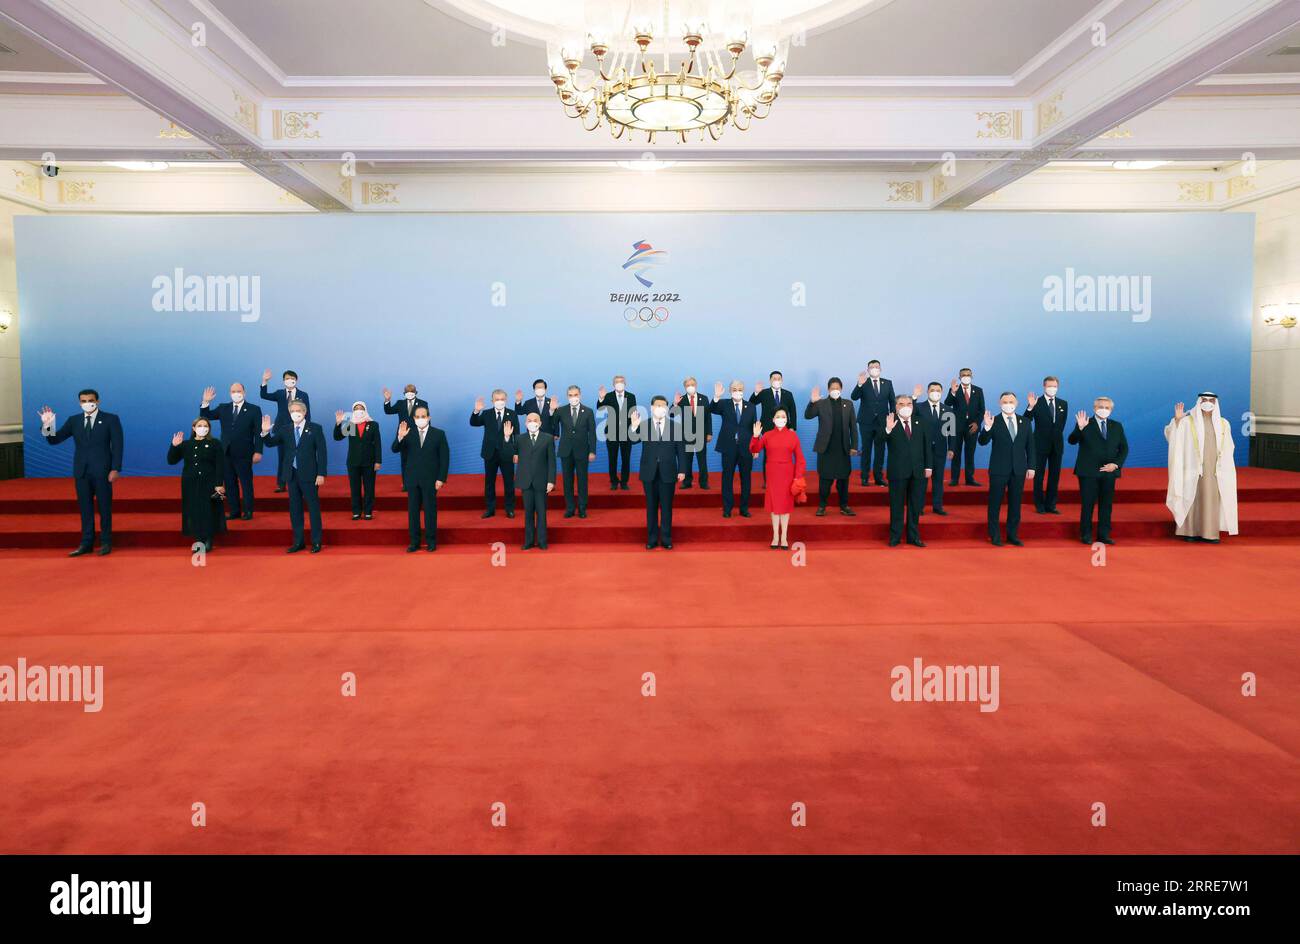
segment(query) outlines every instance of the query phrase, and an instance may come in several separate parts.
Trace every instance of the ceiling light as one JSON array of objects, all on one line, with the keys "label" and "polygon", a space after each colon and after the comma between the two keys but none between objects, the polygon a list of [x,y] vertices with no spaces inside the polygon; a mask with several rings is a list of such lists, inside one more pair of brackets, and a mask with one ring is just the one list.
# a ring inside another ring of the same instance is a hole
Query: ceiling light
[{"label": "ceiling light", "polygon": [[671,168],[676,165],[676,161],[657,160],[646,156],[637,160],[617,161],[618,166],[630,170],[645,172],[654,172]]},{"label": "ceiling light", "polygon": [[1145,170],[1157,168],[1172,163],[1166,160],[1133,160],[1131,161],[1113,161],[1111,166],[1115,169],[1122,170]]},{"label": "ceiling light", "polygon": [[137,171],[162,171],[168,169],[169,163],[162,161],[111,161],[105,163],[109,166],[115,167],[126,170]]}]

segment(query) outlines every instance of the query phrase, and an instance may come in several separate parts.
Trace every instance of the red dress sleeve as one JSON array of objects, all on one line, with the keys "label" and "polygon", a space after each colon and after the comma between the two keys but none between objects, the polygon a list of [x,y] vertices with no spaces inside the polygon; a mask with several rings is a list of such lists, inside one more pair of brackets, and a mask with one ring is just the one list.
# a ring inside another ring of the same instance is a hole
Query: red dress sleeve
[{"label": "red dress sleeve", "polygon": [[794,474],[794,478],[799,478],[804,477],[806,469],[806,464],[800,441],[796,433],[794,435],[794,448],[793,452],[795,469]]},{"label": "red dress sleeve", "polygon": [[766,447],[766,442],[769,432],[765,432],[758,436],[751,437],[750,449],[751,453],[756,454],[760,452]]}]

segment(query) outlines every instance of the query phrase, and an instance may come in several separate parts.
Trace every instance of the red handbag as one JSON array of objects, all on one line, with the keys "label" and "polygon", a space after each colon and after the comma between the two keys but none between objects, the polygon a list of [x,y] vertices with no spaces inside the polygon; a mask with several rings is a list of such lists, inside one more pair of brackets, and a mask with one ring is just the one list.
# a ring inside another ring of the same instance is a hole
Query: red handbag
[{"label": "red handbag", "polygon": [[798,477],[793,480],[791,484],[790,489],[796,504],[803,504],[807,503],[807,485],[806,480],[802,477]]}]

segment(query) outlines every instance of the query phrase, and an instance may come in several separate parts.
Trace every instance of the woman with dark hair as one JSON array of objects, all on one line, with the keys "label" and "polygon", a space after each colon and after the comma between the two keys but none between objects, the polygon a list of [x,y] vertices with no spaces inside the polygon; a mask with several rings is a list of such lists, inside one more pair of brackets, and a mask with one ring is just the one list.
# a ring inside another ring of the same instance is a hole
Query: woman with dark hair
[{"label": "woman with dark hair", "polygon": [[795,501],[792,487],[797,479],[802,479],[805,473],[805,461],[797,433],[787,427],[788,416],[783,407],[773,414],[773,428],[763,433],[761,421],[753,425],[750,450],[753,454],[764,453],[766,474],[764,508],[770,512],[773,530],[771,549],[788,549],[788,521]]},{"label": "woman with dark hair", "polygon": [[192,422],[192,437],[186,440],[179,431],[173,435],[166,462],[173,465],[183,462],[181,474],[182,532],[203,543],[205,551],[211,551],[214,534],[225,530],[226,522],[224,511],[224,450],[220,441],[212,437],[210,421],[201,416]]}]

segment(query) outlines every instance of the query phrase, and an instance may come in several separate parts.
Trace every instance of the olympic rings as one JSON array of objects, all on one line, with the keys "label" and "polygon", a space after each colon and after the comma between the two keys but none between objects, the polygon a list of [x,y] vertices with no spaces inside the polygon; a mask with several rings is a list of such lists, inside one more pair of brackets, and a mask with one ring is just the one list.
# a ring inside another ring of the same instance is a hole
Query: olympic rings
[{"label": "olympic rings", "polygon": [[625,308],[623,315],[627,323],[634,328],[655,327],[667,321],[670,314],[668,309],[662,306],[654,308],[643,306],[639,308],[629,307]]}]

